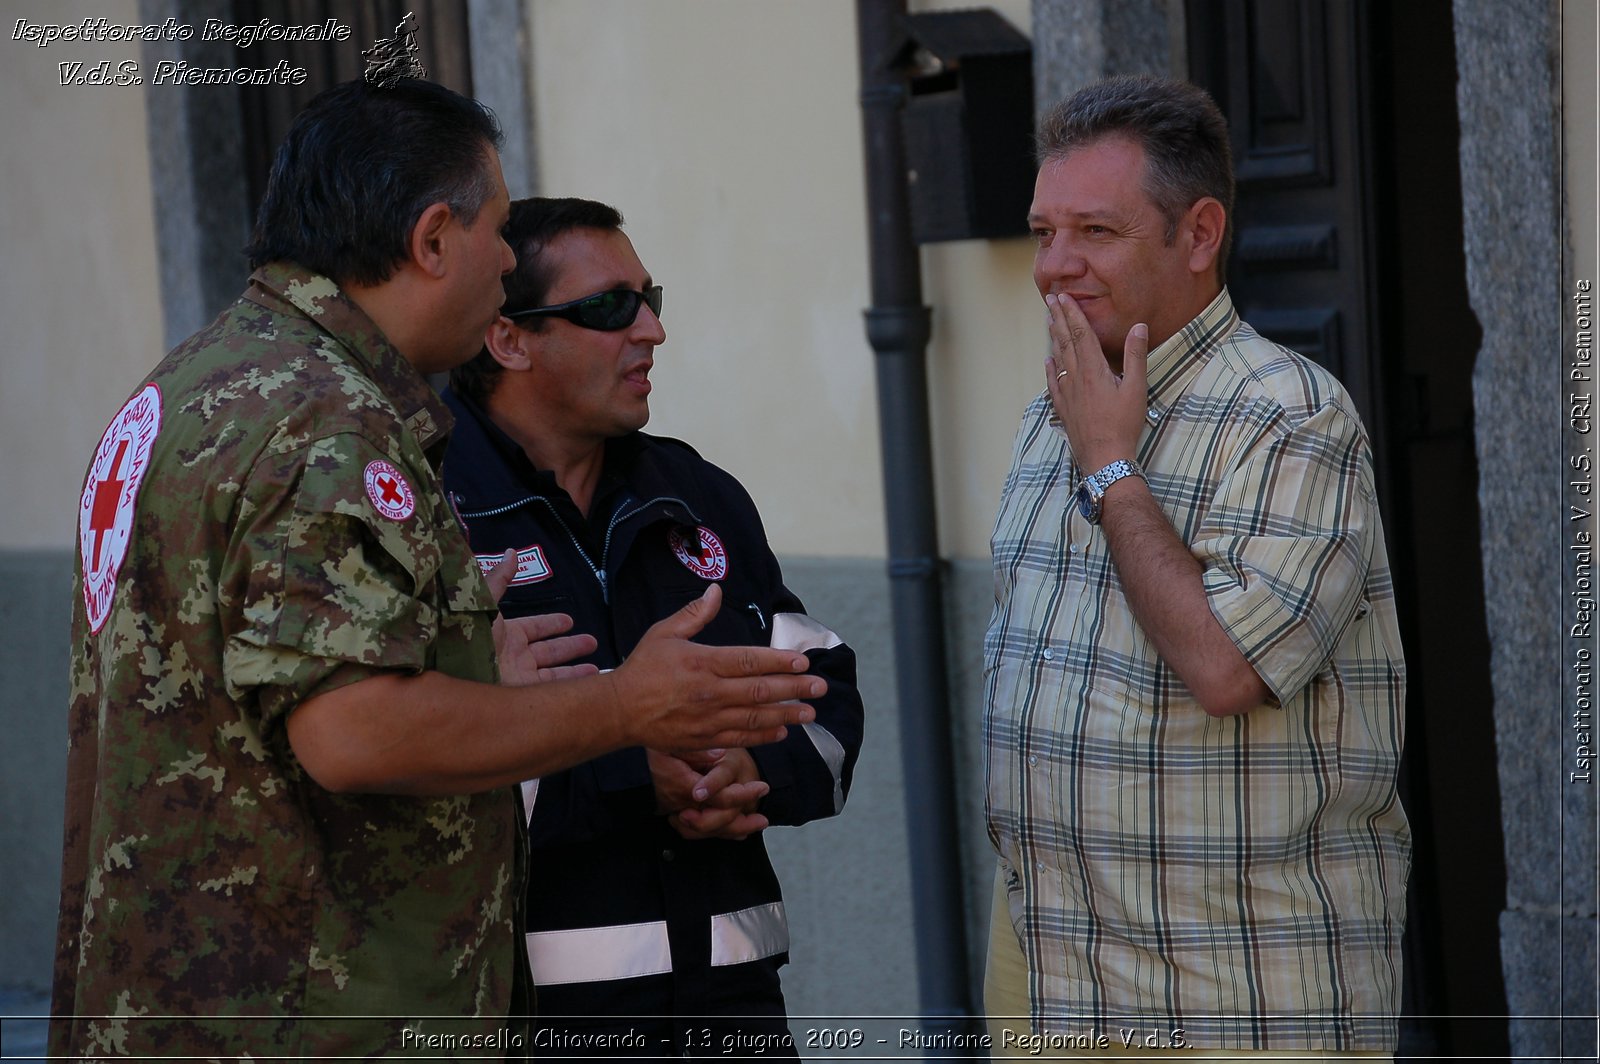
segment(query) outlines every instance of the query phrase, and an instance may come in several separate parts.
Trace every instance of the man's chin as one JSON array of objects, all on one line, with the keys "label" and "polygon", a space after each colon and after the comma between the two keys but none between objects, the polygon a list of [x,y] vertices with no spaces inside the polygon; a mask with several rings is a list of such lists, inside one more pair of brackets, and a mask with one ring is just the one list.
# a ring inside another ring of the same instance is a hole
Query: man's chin
[{"label": "man's chin", "polygon": [[1092,329],[1102,352],[1109,360],[1113,358],[1120,360],[1126,337],[1126,330],[1119,331]]},{"label": "man's chin", "polygon": [[1115,371],[1120,373],[1123,359],[1124,346],[1126,339],[1126,332],[1120,332],[1113,334],[1106,334],[1096,331],[1095,336],[1100,346],[1103,357],[1109,366]]},{"label": "man's chin", "polygon": [[618,430],[617,435],[623,435],[644,429],[649,422],[650,414],[647,404],[641,411],[631,411],[627,414],[619,418],[617,425]]}]

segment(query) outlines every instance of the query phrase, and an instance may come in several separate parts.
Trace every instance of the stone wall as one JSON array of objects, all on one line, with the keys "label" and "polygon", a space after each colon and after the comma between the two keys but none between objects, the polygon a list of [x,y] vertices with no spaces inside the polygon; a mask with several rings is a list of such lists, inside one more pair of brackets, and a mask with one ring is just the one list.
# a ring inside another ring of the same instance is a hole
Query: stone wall
[{"label": "stone wall", "polygon": [[1455,0],[1465,246],[1470,301],[1484,332],[1473,379],[1487,619],[1489,628],[1507,875],[1506,908],[1499,925],[1509,1014],[1513,1056],[1550,1056],[1594,1046],[1594,1023],[1563,1025],[1525,1017],[1592,1014],[1595,991],[1595,791],[1566,782],[1562,615],[1563,528],[1561,431],[1565,411],[1560,358],[1565,284],[1560,272],[1569,235],[1563,230],[1558,63],[1560,9],[1555,0]]}]

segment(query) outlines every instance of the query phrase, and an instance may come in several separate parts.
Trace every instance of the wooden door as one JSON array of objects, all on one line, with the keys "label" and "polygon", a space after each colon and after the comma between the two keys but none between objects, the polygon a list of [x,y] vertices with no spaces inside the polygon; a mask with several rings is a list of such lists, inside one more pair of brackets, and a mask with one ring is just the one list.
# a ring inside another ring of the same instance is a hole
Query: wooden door
[{"label": "wooden door", "polygon": [[1188,0],[1190,77],[1213,93],[1231,123],[1238,187],[1229,286],[1243,317],[1271,338],[1308,355],[1335,373],[1350,391],[1371,434],[1408,665],[1407,732],[1400,790],[1415,836],[1407,925],[1401,1055],[1505,1056],[1505,1000],[1497,941],[1505,878],[1482,584],[1470,380],[1480,333],[1468,305],[1462,247],[1453,35],[1449,0],[1363,3],[1352,0]]}]

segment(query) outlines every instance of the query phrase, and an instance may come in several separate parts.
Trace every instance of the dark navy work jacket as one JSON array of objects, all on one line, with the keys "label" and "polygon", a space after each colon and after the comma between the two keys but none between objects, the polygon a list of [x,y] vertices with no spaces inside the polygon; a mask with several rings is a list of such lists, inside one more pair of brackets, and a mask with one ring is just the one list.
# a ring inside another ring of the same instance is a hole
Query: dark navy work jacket
[{"label": "dark navy work jacket", "polygon": [[[829,686],[812,725],[790,728],[786,740],[750,750],[770,791],[759,807],[773,825],[795,825],[840,812],[862,739],[863,708],[856,686],[854,654],[835,634],[805,615],[801,602],[785,586],[753,502],[738,481],[679,441],[637,432],[608,442],[602,478],[587,520],[564,491],[472,402],[445,392],[457,420],[442,472],[446,489],[485,570],[512,547],[519,558],[516,576],[500,604],[506,617],[561,611],[574,617],[573,631],[594,635],[599,649],[588,659],[603,670],[619,665],[650,626],[701,595],[710,580],[723,585],[723,607],[696,641],[718,645],[770,645],[803,651]],[[759,833],[743,841],[684,840],[658,815],[644,749],[632,747],[526,785],[532,853],[528,911],[529,949],[541,1012],[606,1015],[689,1015],[767,1012],[762,1000],[781,1002],[776,971],[787,960],[788,936],[779,886]]]}]

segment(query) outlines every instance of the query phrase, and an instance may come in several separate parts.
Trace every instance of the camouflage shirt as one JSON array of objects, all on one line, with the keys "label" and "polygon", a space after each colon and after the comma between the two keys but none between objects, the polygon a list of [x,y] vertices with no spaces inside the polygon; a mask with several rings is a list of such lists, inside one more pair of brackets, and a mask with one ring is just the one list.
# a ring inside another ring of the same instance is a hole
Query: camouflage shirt
[{"label": "camouflage shirt", "polygon": [[451,416],[426,383],[330,280],[281,264],[258,270],[243,298],[163,360],[103,437],[82,492],[74,611],[67,808],[51,1053],[82,1057],[401,1055],[472,1045],[471,1056],[492,1055],[512,1003],[518,835],[513,791],[436,799],[332,794],[311,781],[290,750],[284,720],[304,699],[380,673],[432,670],[484,682],[496,680],[491,624],[495,606],[435,478]]}]

